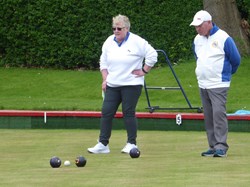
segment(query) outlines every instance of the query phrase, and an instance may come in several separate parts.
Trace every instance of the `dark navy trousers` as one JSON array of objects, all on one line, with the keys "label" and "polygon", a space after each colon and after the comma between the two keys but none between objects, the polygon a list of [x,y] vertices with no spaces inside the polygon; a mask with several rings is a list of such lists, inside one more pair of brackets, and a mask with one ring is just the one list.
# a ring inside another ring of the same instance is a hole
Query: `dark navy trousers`
[{"label": "dark navy trousers", "polygon": [[102,109],[102,113],[100,125],[100,133],[99,140],[102,144],[107,145],[111,136],[112,126],[113,119],[117,111],[119,106],[122,105],[122,110],[125,127],[127,131],[127,143],[136,144],[137,130],[137,120],[135,114],[136,107],[140,96],[142,91],[142,85],[134,85],[136,86],[131,86],[111,87],[107,86],[103,103]]}]

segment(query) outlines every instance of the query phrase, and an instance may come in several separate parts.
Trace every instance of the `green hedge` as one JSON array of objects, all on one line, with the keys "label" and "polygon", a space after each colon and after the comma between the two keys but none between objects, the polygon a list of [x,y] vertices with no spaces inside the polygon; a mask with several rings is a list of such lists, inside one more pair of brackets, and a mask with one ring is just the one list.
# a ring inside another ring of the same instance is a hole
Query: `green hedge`
[{"label": "green hedge", "polygon": [[66,68],[80,68],[93,69],[98,68],[99,57],[101,53],[101,47],[106,38],[112,33],[111,27],[112,21],[112,17],[118,14],[123,14],[129,16],[131,23],[131,31],[143,37],[151,43],[154,48],[166,50],[171,61],[176,62],[181,60],[190,58],[192,56],[191,45],[195,32],[194,28],[189,26],[195,12],[203,8],[201,0],[131,0],[43,0],[2,0],[0,3],[0,13],[1,17],[0,24],[0,66],[37,67]]}]

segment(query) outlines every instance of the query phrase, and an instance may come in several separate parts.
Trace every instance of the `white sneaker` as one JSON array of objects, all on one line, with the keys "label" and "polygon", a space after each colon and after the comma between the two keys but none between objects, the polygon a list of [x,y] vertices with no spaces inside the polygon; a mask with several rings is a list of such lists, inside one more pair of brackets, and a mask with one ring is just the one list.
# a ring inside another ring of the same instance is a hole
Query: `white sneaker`
[{"label": "white sneaker", "polygon": [[89,153],[99,154],[100,153],[109,153],[110,151],[108,144],[107,146],[105,146],[100,142],[98,142],[94,147],[90,148],[87,149]]},{"label": "white sneaker", "polygon": [[123,149],[120,151],[123,153],[128,153],[129,155],[130,150],[133,148],[137,148],[137,146],[135,144],[127,143]]}]

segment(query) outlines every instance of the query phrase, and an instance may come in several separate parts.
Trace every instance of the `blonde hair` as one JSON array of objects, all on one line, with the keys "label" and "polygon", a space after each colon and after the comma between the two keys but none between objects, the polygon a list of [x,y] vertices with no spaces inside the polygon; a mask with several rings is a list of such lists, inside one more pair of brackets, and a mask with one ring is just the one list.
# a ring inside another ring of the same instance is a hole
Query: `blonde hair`
[{"label": "blonde hair", "polygon": [[114,17],[113,18],[113,26],[114,26],[118,23],[123,23],[126,28],[130,29],[130,22],[128,17],[124,15],[119,15],[121,14],[118,15]]}]

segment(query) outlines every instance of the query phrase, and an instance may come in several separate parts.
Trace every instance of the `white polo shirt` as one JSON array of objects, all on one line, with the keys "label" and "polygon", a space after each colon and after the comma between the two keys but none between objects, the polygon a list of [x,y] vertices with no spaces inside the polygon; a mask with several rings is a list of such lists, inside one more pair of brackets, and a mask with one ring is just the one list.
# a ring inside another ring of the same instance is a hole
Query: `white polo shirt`
[{"label": "white polo shirt", "polygon": [[142,68],[143,62],[149,66],[153,67],[157,60],[157,53],[155,49],[144,39],[137,35],[129,32],[126,39],[125,39],[120,46],[114,39],[116,35],[110,35],[104,43],[102,49],[102,53],[100,59],[100,70],[107,69],[108,73],[107,80],[107,85],[111,87],[115,87],[129,85],[144,85],[144,77],[137,77],[131,73],[134,70]]}]

